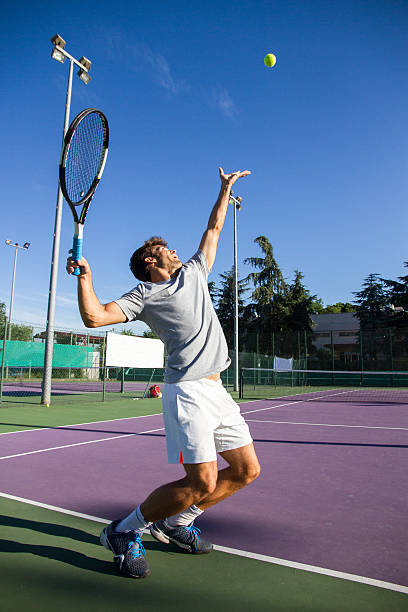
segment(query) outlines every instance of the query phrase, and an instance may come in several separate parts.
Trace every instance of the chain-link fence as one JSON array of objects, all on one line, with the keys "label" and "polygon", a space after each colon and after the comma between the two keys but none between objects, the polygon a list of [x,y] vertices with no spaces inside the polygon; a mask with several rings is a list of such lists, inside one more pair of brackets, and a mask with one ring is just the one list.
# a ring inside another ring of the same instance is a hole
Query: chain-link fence
[{"label": "chain-link fence", "polygon": [[[293,359],[292,369],[343,371],[408,371],[408,329],[386,329],[373,332],[344,331],[312,332],[308,331],[276,332],[268,336],[262,333],[246,335],[239,354],[239,368],[274,368],[274,357]],[[53,398],[61,398],[65,401],[74,401],[79,395],[83,400],[99,401],[109,398],[132,397],[139,398],[144,396],[148,387],[153,383],[162,386],[164,370],[145,368],[104,368],[106,332],[92,330],[74,331],[57,329],[54,336],[52,383]],[[0,322],[0,360],[3,364],[0,383],[0,398],[41,397],[45,341],[45,327],[26,324],[15,324],[7,329]],[[231,366],[222,373],[223,384],[230,390],[234,387],[234,351],[230,349]],[[5,351],[3,358],[5,333],[6,334]]]},{"label": "chain-link fence", "polygon": [[312,332],[303,330],[288,332],[277,332],[267,335],[260,333],[247,336],[243,347],[245,352],[240,353],[240,367],[273,367],[273,356],[293,358],[293,369],[338,370],[361,371],[408,371],[408,329],[383,329],[385,330],[367,331],[346,330],[338,331]]},{"label": "chain-link fence", "polygon": [[[162,389],[164,369],[143,369],[104,367],[79,367],[60,368],[52,367],[52,400],[60,400],[66,403],[75,402],[80,398],[82,402],[104,401],[106,399],[119,399],[125,397],[139,399],[146,396],[151,385],[156,384]],[[7,399],[14,400],[18,398],[41,398],[43,368],[14,366],[8,368],[8,375],[4,374],[2,388],[3,400]]]}]

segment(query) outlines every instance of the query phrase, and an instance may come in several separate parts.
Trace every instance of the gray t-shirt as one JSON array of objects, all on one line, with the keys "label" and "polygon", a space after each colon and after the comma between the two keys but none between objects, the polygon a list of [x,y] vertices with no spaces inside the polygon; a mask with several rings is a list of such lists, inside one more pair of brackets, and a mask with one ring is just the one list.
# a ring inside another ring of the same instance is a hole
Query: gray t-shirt
[{"label": "gray t-shirt", "polygon": [[156,283],[147,282],[141,283],[116,301],[129,321],[137,319],[146,322],[164,343],[168,354],[165,376],[165,382],[170,383],[200,379],[226,369],[230,364],[227,345],[224,334],[212,304],[207,285],[208,265],[204,253],[199,249],[196,253],[180,270],[177,276],[168,280]]}]

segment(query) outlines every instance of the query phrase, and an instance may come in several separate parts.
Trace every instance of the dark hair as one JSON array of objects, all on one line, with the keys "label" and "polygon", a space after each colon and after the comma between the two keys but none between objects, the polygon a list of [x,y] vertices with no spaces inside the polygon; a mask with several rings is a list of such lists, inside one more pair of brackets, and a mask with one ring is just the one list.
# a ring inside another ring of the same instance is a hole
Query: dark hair
[{"label": "dark hair", "polygon": [[162,238],[157,236],[153,236],[148,240],[132,254],[130,261],[130,268],[133,274],[137,279],[145,282],[151,280],[148,266],[145,261],[145,258],[154,256],[153,251],[153,247],[158,245],[167,246],[167,242]]}]

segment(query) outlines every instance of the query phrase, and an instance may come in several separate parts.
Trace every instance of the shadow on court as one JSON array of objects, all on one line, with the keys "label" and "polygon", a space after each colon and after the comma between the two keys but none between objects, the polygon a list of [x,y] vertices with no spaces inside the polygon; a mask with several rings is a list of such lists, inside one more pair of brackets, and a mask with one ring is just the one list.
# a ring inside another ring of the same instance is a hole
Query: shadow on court
[{"label": "shadow on court", "polygon": [[[112,560],[101,560],[71,549],[69,544],[65,547],[28,543],[24,543],[24,535],[21,533],[21,541],[0,539],[0,552],[11,554],[12,553],[28,554],[61,562],[77,568],[103,574],[121,577]],[[63,537],[73,541],[96,545],[101,548],[99,537],[82,530],[68,526],[25,519],[0,514],[0,526],[27,530],[59,538]],[[168,546],[155,540],[144,540],[145,551],[156,551],[185,554],[186,553],[176,547]],[[108,555],[112,553],[105,551]]]}]

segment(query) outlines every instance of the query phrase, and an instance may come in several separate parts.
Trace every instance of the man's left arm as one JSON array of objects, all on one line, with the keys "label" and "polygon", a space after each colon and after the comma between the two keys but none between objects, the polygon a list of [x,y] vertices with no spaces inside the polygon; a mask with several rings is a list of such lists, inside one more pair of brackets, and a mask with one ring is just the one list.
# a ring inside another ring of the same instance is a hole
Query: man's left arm
[{"label": "man's left arm", "polygon": [[206,258],[210,271],[215,260],[218,242],[221,231],[224,224],[230,197],[232,185],[240,178],[252,173],[247,170],[234,172],[226,175],[220,166],[219,171],[221,183],[220,193],[211,213],[207,228],[202,237],[200,247]]}]

